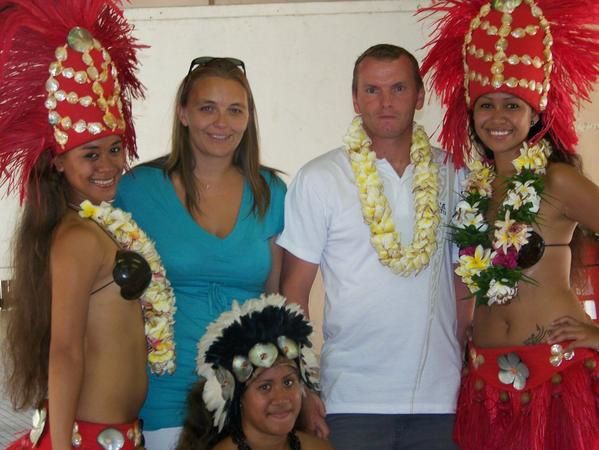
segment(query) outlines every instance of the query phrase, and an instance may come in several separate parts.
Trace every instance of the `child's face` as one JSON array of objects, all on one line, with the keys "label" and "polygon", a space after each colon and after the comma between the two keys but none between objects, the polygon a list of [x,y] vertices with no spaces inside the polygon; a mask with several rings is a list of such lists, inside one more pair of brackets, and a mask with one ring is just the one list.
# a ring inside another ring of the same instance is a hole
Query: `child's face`
[{"label": "child's face", "polygon": [[277,436],[284,437],[293,429],[301,408],[301,392],[302,388],[296,365],[289,361],[285,361],[265,370],[252,380],[248,384],[241,400],[242,425],[245,436],[252,441],[257,439]]}]

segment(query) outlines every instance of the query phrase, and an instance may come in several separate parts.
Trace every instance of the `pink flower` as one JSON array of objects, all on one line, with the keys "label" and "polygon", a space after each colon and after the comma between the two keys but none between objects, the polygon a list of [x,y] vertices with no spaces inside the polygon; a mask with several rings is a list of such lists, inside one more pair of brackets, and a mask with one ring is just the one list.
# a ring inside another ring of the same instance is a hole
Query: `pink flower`
[{"label": "pink flower", "polygon": [[459,256],[474,256],[476,247],[474,246],[467,246],[469,247],[461,248],[459,251]]},{"label": "pink flower", "polygon": [[518,253],[514,247],[508,247],[507,255],[501,247],[496,250],[495,255],[492,260],[492,264],[496,266],[501,266],[505,267],[509,269],[515,269],[517,266],[517,261]]}]

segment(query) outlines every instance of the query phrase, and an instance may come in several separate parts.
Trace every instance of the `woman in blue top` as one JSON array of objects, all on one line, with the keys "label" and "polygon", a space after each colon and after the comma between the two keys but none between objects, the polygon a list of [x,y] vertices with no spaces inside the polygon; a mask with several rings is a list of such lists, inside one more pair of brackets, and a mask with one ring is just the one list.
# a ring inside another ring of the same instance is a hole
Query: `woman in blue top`
[{"label": "woman in blue top", "polygon": [[177,355],[177,368],[173,376],[157,378],[151,375],[147,399],[141,414],[144,421],[147,450],[167,450],[175,446],[184,420],[186,394],[197,377],[195,373],[197,343],[204,333],[206,326],[231,306],[233,299],[242,302],[263,292],[278,292],[282,251],[274,244],[274,238],[283,229],[283,206],[286,187],[273,171],[260,165],[257,124],[252,93],[241,61],[231,58],[200,57],[193,60],[189,72],[178,89],[172,135],[172,150],[169,155],[138,167],[121,181],[115,203],[129,212],[155,242],[176,295],[175,336]]}]

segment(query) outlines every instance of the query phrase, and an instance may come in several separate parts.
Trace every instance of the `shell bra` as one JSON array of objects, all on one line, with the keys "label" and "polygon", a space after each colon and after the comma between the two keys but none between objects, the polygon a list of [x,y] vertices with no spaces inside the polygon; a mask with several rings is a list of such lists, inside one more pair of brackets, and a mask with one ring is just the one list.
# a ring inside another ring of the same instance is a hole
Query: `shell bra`
[{"label": "shell bra", "polygon": [[120,288],[120,293],[123,298],[127,300],[135,300],[139,298],[148,286],[152,277],[152,273],[148,262],[138,252],[122,249],[116,251],[114,268],[112,272],[113,279],[99,288],[92,291],[90,295],[94,294],[115,282]]}]

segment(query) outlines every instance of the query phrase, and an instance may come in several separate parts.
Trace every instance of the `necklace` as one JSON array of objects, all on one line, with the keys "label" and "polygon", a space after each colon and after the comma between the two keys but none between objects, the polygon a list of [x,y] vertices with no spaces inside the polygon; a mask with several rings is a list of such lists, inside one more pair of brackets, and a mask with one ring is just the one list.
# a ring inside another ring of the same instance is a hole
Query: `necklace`
[{"label": "necklace", "polygon": [[517,295],[519,280],[533,281],[523,275],[523,268],[518,258],[523,246],[527,244],[534,233],[532,226],[539,212],[541,196],[544,190],[544,176],[546,172],[547,160],[552,151],[548,141],[542,140],[535,145],[529,146],[525,141],[520,151],[520,156],[512,161],[517,173],[506,179],[506,192],[505,197],[497,212],[497,217],[493,225],[493,239],[490,235],[489,225],[485,218],[493,192],[492,183],[496,176],[494,164],[490,161],[475,160],[469,164],[470,172],[465,184],[465,189],[462,193],[463,200],[458,203],[452,222],[453,240],[460,248],[460,257],[456,272],[462,279],[476,299],[477,305],[506,304]]},{"label": "necklace", "polygon": [[166,272],[153,243],[142,229],[135,223],[130,214],[111,206],[108,202],[103,202],[98,206],[86,200],[78,207],[69,203],[69,207],[77,209],[80,217],[95,221],[111,235],[121,248],[134,251],[142,255],[148,263],[152,272],[152,280],[140,298],[145,322],[145,330],[148,352],[147,358],[152,372],[158,375],[172,374],[175,370],[174,314],[176,310],[174,293],[166,276]]},{"label": "necklace", "polygon": [[415,222],[413,239],[409,246],[402,247],[399,234],[396,230],[389,201],[384,193],[384,187],[376,166],[376,154],[371,148],[372,142],[364,130],[361,117],[357,115],[352,122],[344,139],[345,146],[348,153],[358,189],[364,221],[370,227],[371,243],[376,251],[381,264],[387,266],[395,273],[405,276],[416,275],[427,266],[437,246],[436,235],[440,220],[438,205],[439,186],[438,177],[438,165],[432,161],[432,152],[428,137],[422,127],[414,124],[410,157],[415,166],[414,173],[413,191],[415,196]]},{"label": "necklace", "polygon": [[[232,437],[233,443],[237,445],[238,450],[252,450],[251,448],[245,439],[245,437],[241,431],[236,431]],[[294,430],[288,433],[288,442],[291,450],[301,450],[301,443],[299,439]]]}]

